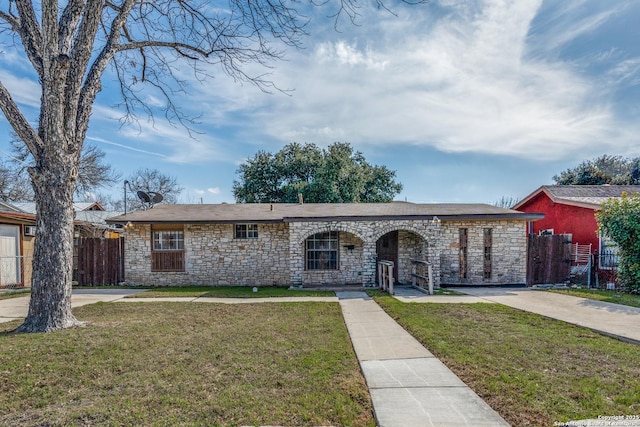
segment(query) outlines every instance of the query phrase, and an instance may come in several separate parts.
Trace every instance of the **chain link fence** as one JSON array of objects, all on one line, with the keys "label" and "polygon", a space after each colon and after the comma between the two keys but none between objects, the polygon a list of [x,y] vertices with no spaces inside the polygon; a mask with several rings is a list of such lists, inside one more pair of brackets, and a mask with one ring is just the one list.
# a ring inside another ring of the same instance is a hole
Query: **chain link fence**
[{"label": "chain link fence", "polygon": [[14,289],[18,288],[29,287],[31,283],[33,256],[0,256],[0,289]]}]

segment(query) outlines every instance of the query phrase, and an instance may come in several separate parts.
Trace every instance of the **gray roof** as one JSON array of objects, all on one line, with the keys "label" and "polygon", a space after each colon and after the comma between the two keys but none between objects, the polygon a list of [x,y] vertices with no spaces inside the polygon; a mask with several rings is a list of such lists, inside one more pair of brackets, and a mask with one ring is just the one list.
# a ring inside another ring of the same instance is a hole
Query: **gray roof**
[{"label": "gray roof", "polygon": [[118,211],[93,211],[79,211],[75,212],[75,218],[77,221],[88,222],[88,223],[105,225],[108,218],[120,215],[124,212]]},{"label": "gray roof", "polygon": [[309,203],[295,204],[174,204],[157,205],[152,209],[134,212],[108,219],[107,222],[124,223],[229,223],[256,222],[287,222],[353,220],[407,219],[430,219],[436,216],[442,220],[465,219],[510,219],[533,220],[540,219],[543,215],[525,213],[484,204],[418,204],[402,202],[384,203],[318,204]]},{"label": "gray roof", "polygon": [[13,204],[4,201],[0,201],[0,211],[13,212],[20,212],[24,213],[24,211],[18,207]]},{"label": "gray roof", "polygon": [[[104,211],[101,205],[97,202],[73,202],[74,211],[79,212],[88,211],[93,208],[98,208],[98,211]],[[11,204],[20,210],[20,211],[33,214],[36,214],[36,202],[15,202]]]},{"label": "gray roof", "polygon": [[600,209],[600,205],[608,199],[621,197],[623,193],[631,194],[634,193],[640,193],[640,185],[546,185],[540,187],[517,204],[513,209],[518,209],[534,197],[541,192],[545,193],[556,203],[563,203],[595,209]]}]

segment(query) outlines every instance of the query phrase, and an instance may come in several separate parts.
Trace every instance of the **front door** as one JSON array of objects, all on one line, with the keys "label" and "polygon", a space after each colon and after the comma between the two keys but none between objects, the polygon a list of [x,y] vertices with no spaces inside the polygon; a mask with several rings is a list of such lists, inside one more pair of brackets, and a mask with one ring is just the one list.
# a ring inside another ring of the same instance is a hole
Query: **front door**
[{"label": "front door", "polygon": [[[377,241],[376,246],[377,261],[381,260],[392,261],[394,264],[394,279],[397,284],[398,280],[398,231],[393,231],[384,235]],[[378,276],[376,271],[376,281]]]}]

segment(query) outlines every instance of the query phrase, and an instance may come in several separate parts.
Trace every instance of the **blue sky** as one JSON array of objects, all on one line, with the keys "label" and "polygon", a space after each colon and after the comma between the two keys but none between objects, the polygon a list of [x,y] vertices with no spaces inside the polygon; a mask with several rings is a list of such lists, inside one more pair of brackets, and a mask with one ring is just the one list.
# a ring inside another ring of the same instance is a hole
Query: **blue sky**
[{"label": "blue sky", "polygon": [[[105,150],[107,161],[125,177],[140,167],[156,168],[175,177],[185,189],[180,200],[186,203],[233,202],[231,188],[238,165],[259,150],[276,151],[291,142],[312,142],[324,147],[336,141],[349,142],[373,164],[385,165],[396,172],[405,189],[396,199],[418,202],[495,202],[503,196],[522,198],[541,185],[552,183],[552,176],[585,160],[607,153],[633,157],[640,156],[640,1],[558,0],[434,0],[420,7],[389,3],[396,16],[363,6],[357,27],[342,21],[336,33],[327,10],[318,10],[303,50],[287,50],[286,61],[275,63],[270,71],[251,65],[246,71],[257,74],[269,71],[272,82],[291,93],[264,93],[249,84],[236,82],[215,69],[216,78],[200,83],[190,78],[190,94],[175,100],[187,111],[200,116],[194,139],[183,128],[163,121],[161,116],[150,122],[143,115],[138,126],[120,127],[117,92],[110,74],[103,78],[103,90],[95,105],[87,141]],[[28,116],[35,120],[39,89],[27,63],[6,47],[0,51],[0,77]],[[10,132],[6,119],[0,117],[0,156],[6,156]],[[145,94],[151,104],[164,102],[151,92]],[[122,188],[100,190],[119,198]]]}]

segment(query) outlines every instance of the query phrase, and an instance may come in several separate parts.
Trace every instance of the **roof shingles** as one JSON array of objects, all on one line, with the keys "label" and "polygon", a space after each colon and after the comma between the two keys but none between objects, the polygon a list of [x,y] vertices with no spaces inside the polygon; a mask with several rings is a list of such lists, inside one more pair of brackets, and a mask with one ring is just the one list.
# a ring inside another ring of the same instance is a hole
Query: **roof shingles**
[{"label": "roof shingles", "polygon": [[275,204],[195,204],[157,205],[152,209],[134,212],[108,219],[108,222],[121,223],[228,223],[257,222],[283,222],[345,220],[390,219],[430,219],[436,216],[443,220],[466,218],[494,218],[532,220],[541,218],[538,214],[530,214],[483,204],[435,204],[387,203],[315,204],[311,203],[297,204]]},{"label": "roof shingles", "polygon": [[531,200],[541,193],[546,193],[555,203],[562,203],[579,206],[595,210],[599,210],[604,202],[610,198],[616,198],[621,197],[623,193],[631,194],[636,193],[640,193],[640,185],[545,185],[540,187],[517,204],[513,209],[519,209],[526,205]]}]

